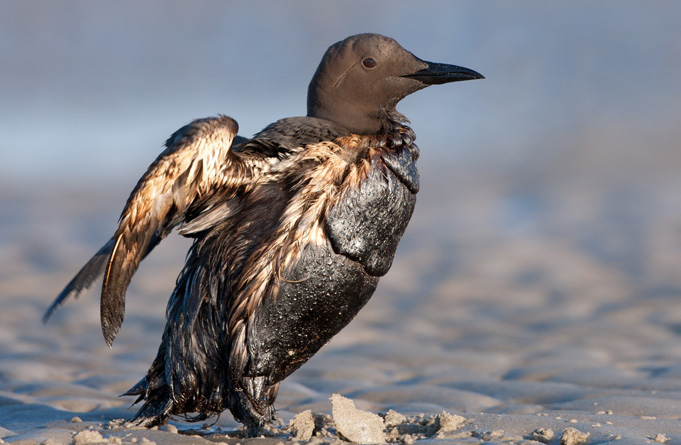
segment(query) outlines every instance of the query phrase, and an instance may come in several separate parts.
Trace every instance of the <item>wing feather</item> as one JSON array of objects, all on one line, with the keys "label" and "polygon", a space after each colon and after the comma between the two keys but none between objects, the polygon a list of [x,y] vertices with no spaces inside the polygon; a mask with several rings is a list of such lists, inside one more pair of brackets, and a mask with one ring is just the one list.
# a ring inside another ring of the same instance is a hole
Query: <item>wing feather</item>
[{"label": "wing feather", "polygon": [[[195,120],[173,134],[166,142],[166,148],[151,165],[137,184],[127,201],[119,221],[119,225],[114,235],[77,274],[59,295],[43,317],[44,322],[70,297],[76,298],[100,276],[104,275],[100,305],[102,330],[107,343],[110,347],[124,319],[126,289],[141,260],[175,227],[205,213],[203,203],[216,204],[210,196],[219,191],[220,197],[232,198],[243,185],[253,181],[261,172],[267,155],[260,156],[256,153],[238,153],[231,149],[235,138],[241,143],[245,140],[237,136],[238,124],[226,115],[212,118]],[[204,229],[216,221],[212,218],[203,217],[199,225]]]},{"label": "wing feather", "polygon": [[43,323],[46,323],[53,314],[63,305],[65,301],[72,297],[77,299],[81,293],[90,287],[104,272],[107,266],[114,244],[114,238],[111,238],[81,269],[78,273],[66,286],[50,306],[43,317]]},{"label": "wing feather", "polygon": [[148,169],[131,194],[121,215],[119,226],[114,235],[116,241],[108,262],[101,295],[100,306],[101,326],[106,342],[110,347],[123,322],[125,307],[125,292],[146,251],[154,236],[163,237],[184,220],[185,212],[194,201],[218,188],[240,185],[243,180],[241,160],[230,148],[239,128],[235,121],[225,115],[214,118],[197,120],[184,127],[170,137],[166,143],[167,148]]}]

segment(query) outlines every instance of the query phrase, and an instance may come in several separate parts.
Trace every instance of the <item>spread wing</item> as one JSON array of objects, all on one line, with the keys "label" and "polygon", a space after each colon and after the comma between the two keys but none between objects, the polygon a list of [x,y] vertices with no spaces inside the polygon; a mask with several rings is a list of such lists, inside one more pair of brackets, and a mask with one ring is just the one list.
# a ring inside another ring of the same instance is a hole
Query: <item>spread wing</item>
[{"label": "spread wing", "polygon": [[174,133],[166,142],[166,149],[152,164],[133,190],[124,208],[115,234],[81,270],[58,297],[45,315],[45,320],[70,296],[76,297],[100,276],[104,275],[101,299],[101,325],[106,342],[110,346],[122,323],[124,316],[126,290],[142,259],[177,225],[185,222],[187,211],[193,203],[203,201],[218,189],[222,192],[236,190],[257,175],[258,164],[244,158],[230,149],[238,130],[237,122],[228,117],[220,117],[196,120]]}]

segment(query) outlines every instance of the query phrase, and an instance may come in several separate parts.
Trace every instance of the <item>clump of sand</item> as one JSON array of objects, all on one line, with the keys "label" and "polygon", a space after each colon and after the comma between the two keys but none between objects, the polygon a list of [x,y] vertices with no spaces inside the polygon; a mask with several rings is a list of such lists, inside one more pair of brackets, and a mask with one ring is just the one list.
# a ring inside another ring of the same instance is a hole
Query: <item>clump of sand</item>
[{"label": "clump of sand", "polygon": [[109,441],[102,436],[102,434],[97,431],[93,430],[84,430],[73,435],[73,445],[84,445],[100,443],[108,443]]},{"label": "clump of sand", "polygon": [[296,440],[303,441],[309,441],[313,435],[322,429],[324,420],[324,416],[319,414],[313,414],[309,409],[296,415],[291,421],[289,425],[289,430]]},{"label": "clump of sand", "polygon": [[379,444],[386,442],[384,432],[385,427],[383,419],[376,414],[360,410],[356,408],[353,401],[338,394],[333,394],[331,398],[333,416],[338,434],[342,438],[354,443]]},{"label": "clump of sand", "polygon": [[552,429],[539,428],[532,432],[530,436],[531,439],[541,443],[548,444],[554,439],[555,435]]},{"label": "clump of sand", "polygon": [[564,430],[560,441],[561,445],[581,445],[586,443],[589,435],[589,433],[584,433],[572,427],[569,427]]},{"label": "clump of sand", "polygon": [[[47,445],[66,443],[77,445],[149,445],[158,444],[181,445],[214,445],[218,443],[240,443],[244,445],[273,445],[290,443],[328,444],[335,443],[412,444],[423,440],[428,442],[437,441],[463,443],[491,442],[496,443],[542,443],[548,445],[580,445],[610,442],[622,439],[616,423],[621,422],[630,428],[632,419],[612,417],[605,423],[594,422],[592,417],[585,421],[569,417],[535,414],[514,416],[482,413],[465,418],[459,415],[445,412],[438,414],[409,416],[393,410],[378,414],[357,409],[353,400],[334,394],[331,398],[332,414],[320,414],[307,410],[295,415],[286,426],[281,422],[263,428],[258,437],[249,437],[245,428],[229,429],[206,424],[197,428],[181,422],[148,429],[131,425],[120,418],[104,422],[66,416],[62,421],[51,424],[50,429],[41,429],[25,442]],[[668,436],[659,432],[661,428],[676,428],[676,420],[662,422],[647,418],[638,420],[641,425],[649,428],[645,435],[651,443],[676,443],[676,432]],[[0,445],[6,437],[11,438],[17,434],[0,428]]]},{"label": "clump of sand", "polygon": [[660,443],[665,444],[669,442],[669,440],[666,436],[665,434],[659,433],[653,438],[653,441],[656,443]]},{"label": "clump of sand", "polygon": [[360,410],[356,408],[353,401],[335,393],[331,398],[332,406],[332,416],[313,413],[309,410],[300,413],[293,418],[289,424],[287,430],[295,440],[308,441],[315,437],[322,439],[332,439],[339,438],[354,443],[380,444],[385,443],[412,443],[417,440],[429,438],[444,438],[460,429],[466,422],[466,418],[444,412],[434,416],[427,417],[423,415],[408,417],[391,409],[386,414],[376,414]]}]

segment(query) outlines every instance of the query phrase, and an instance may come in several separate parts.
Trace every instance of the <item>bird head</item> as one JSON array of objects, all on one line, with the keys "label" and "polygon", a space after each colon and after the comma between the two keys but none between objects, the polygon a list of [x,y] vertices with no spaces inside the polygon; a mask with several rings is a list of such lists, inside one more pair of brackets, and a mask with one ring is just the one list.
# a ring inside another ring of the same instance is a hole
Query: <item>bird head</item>
[{"label": "bird head", "polygon": [[403,48],[393,39],[377,34],[359,34],[345,39],[331,46],[326,52],[310,83],[308,90],[308,116],[320,118],[335,122],[358,134],[372,134],[378,132],[387,125],[387,119],[399,101],[408,95],[431,85],[451,82],[484,78],[481,74],[461,66],[427,62],[422,60]]}]

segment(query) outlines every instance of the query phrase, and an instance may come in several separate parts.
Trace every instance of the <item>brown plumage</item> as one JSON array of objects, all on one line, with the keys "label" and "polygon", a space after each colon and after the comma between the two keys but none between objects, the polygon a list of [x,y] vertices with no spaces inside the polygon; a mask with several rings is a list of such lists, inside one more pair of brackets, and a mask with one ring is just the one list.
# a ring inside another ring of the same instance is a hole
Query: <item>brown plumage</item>
[{"label": "brown plumage", "polygon": [[215,119],[198,120],[178,132],[166,142],[167,148],[152,164],[133,190],[122,213],[118,228],[113,237],[113,246],[104,276],[101,300],[101,325],[105,339],[110,347],[123,321],[125,301],[125,290],[154,237],[164,238],[176,225],[185,219],[185,213],[191,204],[216,189],[223,188],[230,190],[250,181],[254,169],[244,167],[241,159],[230,149],[239,129],[237,123],[229,117],[221,116]]},{"label": "brown plumage", "polygon": [[197,120],[175,132],[166,142],[166,148],[139,181],[125,205],[116,232],[59,295],[46,314],[46,320],[69,296],[76,297],[102,274],[101,323],[105,340],[110,347],[123,321],[126,289],[141,260],[175,227],[181,235],[195,239],[166,310],[168,320],[158,354],[146,376],[126,393],[144,402],[134,421],[147,426],[165,423],[172,414],[200,420],[228,409],[253,432],[273,418],[273,405],[280,381],[298,368],[356,315],[373,293],[379,278],[389,270],[398,244],[413,211],[419,180],[415,164],[419,152],[405,118],[393,108],[405,96],[429,85],[483,77],[462,67],[424,62],[402,48],[394,40],[374,34],[363,34],[341,41],[328,49],[309,87],[307,117],[283,119],[272,124],[249,140],[237,136],[237,122],[226,116]]}]

